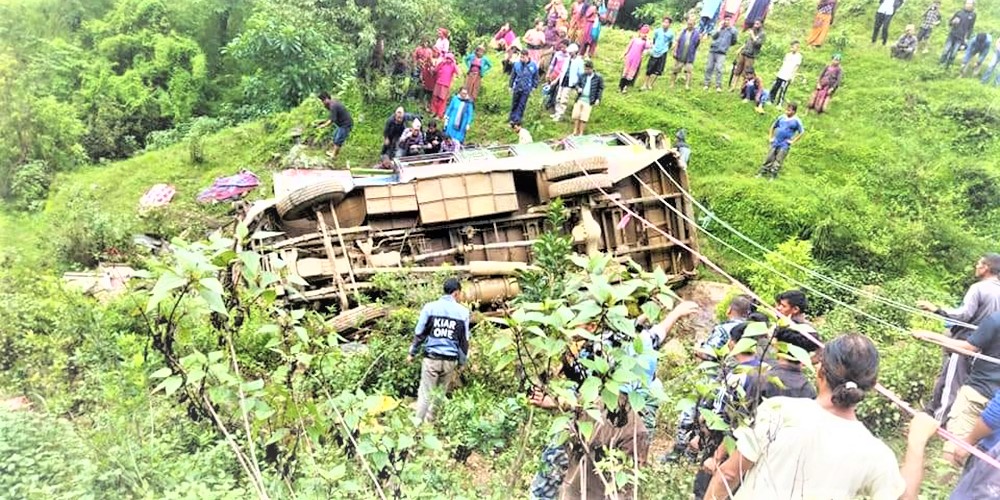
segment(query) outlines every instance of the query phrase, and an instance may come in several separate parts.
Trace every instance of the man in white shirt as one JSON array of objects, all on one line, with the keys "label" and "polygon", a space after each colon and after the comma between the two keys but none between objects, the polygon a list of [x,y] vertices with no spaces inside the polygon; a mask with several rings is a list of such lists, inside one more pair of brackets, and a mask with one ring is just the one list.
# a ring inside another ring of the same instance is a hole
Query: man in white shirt
[{"label": "man in white shirt", "polygon": [[794,79],[802,62],[802,56],[799,50],[799,42],[796,40],[791,43],[790,52],[785,55],[781,67],[777,73],[775,82],[770,92],[771,99],[774,104],[780,107],[783,102],[787,88]]},{"label": "man in white shirt", "polygon": [[517,134],[518,138],[518,144],[529,144],[534,142],[531,133],[527,129],[523,128],[521,122],[512,122],[511,125],[512,130]]},{"label": "man in white shirt", "polygon": [[893,16],[903,4],[903,0],[880,0],[880,7],[877,9],[871,43],[875,43],[881,30],[882,45],[886,45],[888,36],[888,29]]}]

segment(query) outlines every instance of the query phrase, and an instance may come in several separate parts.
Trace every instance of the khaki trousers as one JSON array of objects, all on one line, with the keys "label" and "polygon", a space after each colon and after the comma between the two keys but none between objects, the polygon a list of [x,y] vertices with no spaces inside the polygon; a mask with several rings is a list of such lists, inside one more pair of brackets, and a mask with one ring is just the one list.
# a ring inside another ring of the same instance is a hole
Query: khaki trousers
[{"label": "khaki trousers", "polygon": [[433,417],[433,400],[438,392],[446,390],[449,386],[458,365],[457,361],[439,360],[424,358],[422,362],[421,377],[418,393],[416,416],[422,421],[426,420],[430,421]]}]

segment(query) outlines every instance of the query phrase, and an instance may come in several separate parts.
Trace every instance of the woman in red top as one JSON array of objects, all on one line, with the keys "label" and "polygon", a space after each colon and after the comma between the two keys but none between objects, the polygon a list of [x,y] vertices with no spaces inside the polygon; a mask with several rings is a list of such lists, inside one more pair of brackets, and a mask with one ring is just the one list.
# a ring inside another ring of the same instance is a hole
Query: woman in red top
[{"label": "woman in red top", "polygon": [[431,65],[431,60],[433,57],[433,51],[426,40],[422,40],[412,54],[413,65],[411,74],[414,81],[415,93],[417,98],[426,104],[433,90],[433,76],[432,71],[428,74],[427,67]]},{"label": "woman in red top", "polygon": [[619,10],[624,6],[624,0],[608,0],[607,5],[607,12],[605,17],[605,21],[606,25],[611,26],[615,24]]}]

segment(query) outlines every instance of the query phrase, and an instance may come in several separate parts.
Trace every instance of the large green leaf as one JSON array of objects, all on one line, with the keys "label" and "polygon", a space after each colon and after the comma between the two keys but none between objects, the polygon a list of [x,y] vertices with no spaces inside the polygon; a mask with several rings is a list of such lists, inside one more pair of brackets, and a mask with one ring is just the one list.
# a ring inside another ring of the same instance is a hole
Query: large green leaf
[{"label": "large green leaf", "polygon": [[166,270],[159,278],[154,286],[146,308],[146,312],[152,312],[156,310],[159,305],[172,291],[182,287],[188,283],[187,279],[177,274],[170,270]]}]

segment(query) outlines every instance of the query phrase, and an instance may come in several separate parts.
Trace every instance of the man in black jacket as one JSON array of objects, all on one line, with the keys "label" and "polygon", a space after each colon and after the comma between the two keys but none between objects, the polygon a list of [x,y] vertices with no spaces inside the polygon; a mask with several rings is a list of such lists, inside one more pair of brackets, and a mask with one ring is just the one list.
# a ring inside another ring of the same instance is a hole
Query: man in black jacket
[{"label": "man in black jacket", "polygon": [[407,128],[407,124],[412,122],[415,118],[421,118],[420,115],[405,112],[403,107],[399,106],[395,111],[393,115],[388,118],[385,124],[383,134],[383,146],[380,154],[394,155],[397,144],[403,132]]},{"label": "man in black jacket", "polygon": [[577,85],[578,96],[572,112],[572,117],[574,124],[574,135],[582,135],[590,118],[592,107],[598,105],[602,96],[604,88],[604,84],[602,76],[594,71],[593,62],[588,59],[584,65],[584,73]]},{"label": "man in black jacket", "polygon": [[975,4],[974,0],[967,0],[963,9],[955,13],[950,20],[949,24],[951,28],[943,53],[940,59],[940,64],[950,67],[956,56],[958,51],[966,44],[966,41],[972,33],[974,28],[976,19]]}]

